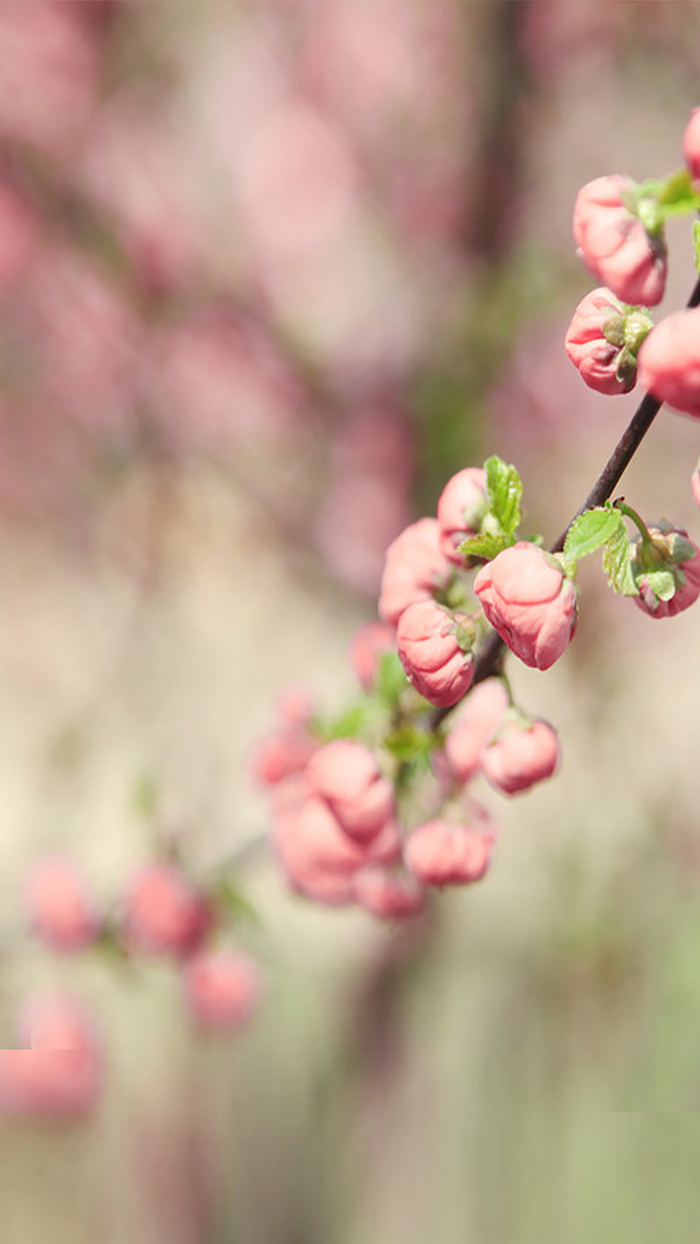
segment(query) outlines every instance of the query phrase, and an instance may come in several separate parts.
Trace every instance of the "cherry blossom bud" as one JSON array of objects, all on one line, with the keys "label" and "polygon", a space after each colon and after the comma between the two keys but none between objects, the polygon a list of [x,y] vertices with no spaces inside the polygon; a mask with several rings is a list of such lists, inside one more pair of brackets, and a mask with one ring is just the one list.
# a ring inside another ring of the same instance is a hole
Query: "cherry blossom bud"
[{"label": "cherry blossom bud", "polygon": [[381,655],[395,651],[395,638],[393,629],[384,623],[377,621],[370,621],[359,627],[352,640],[350,654],[351,663],[356,676],[365,690],[369,690],[373,686],[377,676]]},{"label": "cherry blossom bud", "polygon": [[384,919],[405,919],[419,914],[424,910],[426,903],[426,891],[413,875],[401,871],[391,870],[377,866],[369,866],[360,870],[355,877],[355,895],[358,905],[371,914]]},{"label": "cherry blossom bud", "polygon": [[662,401],[666,402],[676,410],[693,418],[700,418],[700,308],[674,313],[660,322],[650,333],[639,351],[639,381]]},{"label": "cherry blossom bud", "polygon": [[393,784],[381,775],[374,755],[366,745],[347,739],[337,739],[322,747],[309,762],[306,773],[310,794],[318,796],[325,800],[345,833],[361,844],[366,844],[376,837],[395,811]]},{"label": "cherry blossom bud", "polygon": [[482,520],[489,509],[485,470],[481,468],[466,468],[454,475],[447,483],[438,501],[437,518],[440,528],[441,547],[446,557],[461,568],[465,565],[464,555],[458,552],[458,546],[469,536],[478,534]]},{"label": "cherry blossom bud", "polygon": [[574,210],[573,231],[579,254],[588,268],[600,282],[627,304],[653,306],[660,302],[664,294],[667,270],[666,247],[662,233],[650,235],[640,220],[625,206],[622,196],[635,190],[633,184],[624,176],[615,175],[597,178],[583,187],[577,197]]},{"label": "cherry blossom bud", "polygon": [[200,946],[213,924],[212,908],[206,896],[201,893],[180,870],[171,864],[155,863],[145,867],[131,879],[124,896],[122,926],[124,942],[131,951],[148,955],[188,955]]},{"label": "cherry blossom bud", "polygon": [[388,821],[374,840],[367,847],[355,842],[343,830],[325,801],[318,798],[306,798],[299,804],[296,791],[285,808],[278,808],[274,824],[274,843],[277,856],[291,886],[304,895],[332,906],[344,905],[355,900],[353,876],[361,868],[370,863],[394,863],[400,856],[401,845],[396,823]]},{"label": "cherry blossom bud", "polygon": [[247,955],[228,949],[202,950],[187,960],[183,969],[183,989],[188,1010],[197,1024],[204,1029],[238,1029],[247,1023],[257,1009],[263,991],[258,965]]},{"label": "cherry blossom bud", "polygon": [[253,777],[258,784],[266,787],[273,786],[298,773],[302,772],[318,748],[318,742],[296,727],[283,727],[272,732],[258,742],[253,751],[250,762]]},{"label": "cherry blossom bud", "polygon": [[411,834],[406,845],[404,854],[407,865],[418,879],[426,885],[439,886],[450,884],[463,884],[476,881],[483,877],[488,868],[494,841],[493,835],[483,831],[481,827],[467,824],[455,824],[445,819],[439,818],[422,825]]},{"label": "cherry blossom bud", "polygon": [[566,352],[587,386],[608,396],[629,392],[636,384],[636,352],[653,325],[650,318],[641,311],[623,305],[607,289],[601,288],[591,292],[580,302],[574,314],[565,339]]},{"label": "cherry blossom bud", "polygon": [[574,583],[565,574],[558,559],[528,542],[519,542],[501,553],[478,572],[474,582],[474,590],[480,600],[488,620],[513,653],[529,666],[544,670],[550,668],[563,653],[574,635],[577,619],[577,593]]},{"label": "cherry blossom bud", "polygon": [[683,137],[683,152],[685,160],[693,181],[700,181],[700,107],[692,110]]},{"label": "cherry blossom bud", "polygon": [[440,531],[437,519],[423,518],[409,526],[392,542],[387,551],[378,607],[381,618],[395,628],[403,611],[408,605],[417,601],[431,599],[434,591],[446,588],[452,573],[452,568],[442,549]]},{"label": "cherry blossom bud", "polygon": [[51,856],[36,861],[26,879],[24,896],[27,921],[36,933],[53,949],[59,951],[78,951],[93,942],[99,934],[101,921],[85,879],[76,863],[67,857]]},{"label": "cherry blossom bud", "polygon": [[696,504],[700,509],[700,458],[691,477],[691,490]]},{"label": "cherry blossom bud", "polygon": [[662,523],[648,529],[652,544],[640,537],[630,548],[632,574],[640,595],[634,598],[639,608],[654,618],[672,617],[690,607],[700,595],[700,548],[687,538],[685,530],[673,528],[670,524]]},{"label": "cherry blossom bud", "polygon": [[491,785],[509,795],[522,791],[551,776],[555,771],[559,757],[558,737],[554,729],[545,721],[537,720],[527,725],[515,720],[509,722],[506,718],[497,736],[485,749],[481,763],[482,771]]},{"label": "cherry blossom bud", "polygon": [[18,1019],[18,1036],[25,1049],[0,1051],[0,1111],[47,1119],[67,1120],[84,1114],[94,1107],[102,1089],[104,1074],[102,1046],[91,1015],[83,1005],[68,995],[56,993],[33,996],[25,1002]]},{"label": "cherry blossom bud", "polygon": [[418,692],[433,704],[440,706],[451,706],[467,692],[473,678],[474,662],[471,651],[464,649],[471,641],[469,633],[465,630],[468,620],[459,616],[454,616],[432,601],[419,601],[405,609],[399,620],[397,631],[397,644],[399,655],[409,680]]},{"label": "cherry blossom bud", "polygon": [[444,750],[450,776],[461,784],[467,782],[478,770],[484,748],[498,728],[508,707],[508,694],[502,681],[497,678],[489,678],[474,688],[468,695],[445,741]]}]

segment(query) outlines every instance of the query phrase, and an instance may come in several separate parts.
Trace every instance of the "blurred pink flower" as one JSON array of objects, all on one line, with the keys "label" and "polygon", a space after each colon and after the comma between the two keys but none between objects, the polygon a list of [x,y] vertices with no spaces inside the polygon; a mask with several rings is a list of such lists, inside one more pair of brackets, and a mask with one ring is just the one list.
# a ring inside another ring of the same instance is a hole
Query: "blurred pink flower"
[{"label": "blurred pink flower", "polygon": [[252,1018],[260,1002],[262,991],[262,982],[258,965],[249,955],[229,949],[202,950],[187,960],[183,967],[182,980],[186,1004],[193,1019],[202,1029],[217,1030],[231,1030],[241,1028]]},{"label": "blurred pink flower", "polygon": [[47,0],[4,0],[0,5],[0,133],[48,150],[57,155],[66,151],[80,136],[95,105],[99,66],[97,45],[79,14],[78,6]]},{"label": "blurred pink flower", "polygon": [[129,880],[122,901],[121,931],[125,947],[134,954],[184,956],[199,948],[213,924],[213,913],[208,899],[201,893],[181,870],[168,863],[152,863],[144,867]]},{"label": "blurred pink flower", "polygon": [[67,1120],[84,1114],[94,1108],[102,1088],[104,1075],[102,1046],[91,1013],[80,1003],[68,995],[56,993],[31,996],[24,1004],[18,1018],[19,1040],[30,1049],[0,1050],[0,1112],[23,1114],[39,1118]]},{"label": "blurred pink flower", "polygon": [[100,932],[101,919],[86,880],[78,864],[69,857],[45,856],[35,861],[25,879],[24,898],[27,923],[52,949],[60,951],[78,951],[94,941]]}]

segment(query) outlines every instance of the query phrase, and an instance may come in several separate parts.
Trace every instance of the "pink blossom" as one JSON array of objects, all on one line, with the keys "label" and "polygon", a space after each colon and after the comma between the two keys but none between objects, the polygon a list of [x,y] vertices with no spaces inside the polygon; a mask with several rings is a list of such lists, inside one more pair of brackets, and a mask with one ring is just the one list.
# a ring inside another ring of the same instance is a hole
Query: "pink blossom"
[{"label": "pink blossom", "polygon": [[437,519],[423,518],[409,526],[394,540],[387,550],[379,601],[379,613],[383,620],[395,627],[404,609],[416,601],[431,599],[434,591],[445,588],[453,570],[442,549],[440,529]]},{"label": "pink blossom", "polygon": [[694,108],[691,113],[683,135],[683,152],[685,160],[693,181],[700,181],[700,108]]},{"label": "pink blossom", "polygon": [[478,685],[468,694],[456,720],[451,726],[445,742],[444,751],[450,776],[461,784],[469,781],[479,768],[483,750],[497,729],[508,707],[508,694],[502,681],[498,678],[490,678]]},{"label": "pink blossom", "polygon": [[316,752],[307,766],[306,775],[310,793],[325,800],[345,833],[359,843],[366,844],[375,838],[395,812],[393,786],[380,772],[375,757],[369,748],[358,742],[347,739],[338,739],[329,743]]},{"label": "pink blossom", "polygon": [[[645,545],[640,537],[631,551],[632,572],[640,594],[633,599],[639,608],[650,616],[657,619],[674,616],[693,605],[700,594],[700,549],[690,540],[684,530],[673,528],[668,524],[648,528],[656,550],[667,560],[660,565],[658,559]],[[661,599],[656,593],[653,572],[659,569],[670,569],[676,582],[676,590],[669,600]],[[694,554],[686,560],[678,560],[679,545],[685,551],[695,550]]]},{"label": "pink blossom", "polygon": [[355,900],[353,876],[359,869],[370,863],[394,863],[400,856],[400,840],[397,827],[393,821],[387,822],[374,840],[367,846],[357,843],[345,833],[325,801],[318,798],[307,798],[304,792],[304,783],[300,781],[294,790],[285,795],[284,803],[277,802],[274,819],[274,842],[276,853],[291,886],[306,896],[333,906],[344,905]]},{"label": "pink blossom", "polygon": [[458,545],[468,536],[476,534],[479,530],[481,520],[488,508],[488,501],[485,470],[481,468],[465,468],[453,476],[445,486],[437,504],[437,518],[440,528],[441,546],[447,558],[457,566],[465,566],[465,556],[458,552]]},{"label": "pink blossom", "polygon": [[53,949],[61,951],[78,951],[94,941],[100,930],[100,917],[86,881],[77,864],[72,859],[49,855],[35,862],[25,882],[25,909],[28,922],[37,934]]},{"label": "pink blossom", "polygon": [[432,703],[439,706],[449,706],[457,702],[470,686],[473,677],[474,661],[471,652],[465,652],[460,645],[460,620],[429,599],[409,605],[400,616],[397,631],[397,644],[398,652],[408,678],[417,691]]},{"label": "pink blossom", "polygon": [[691,489],[695,503],[700,509],[700,458],[691,477]]},{"label": "pink blossom", "polygon": [[678,411],[694,418],[700,418],[700,308],[674,313],[663,320],[650,332],[639,352],[639,382],[652,391],[656,397],[668,404]]},{"label": "pink blossom", "polygon": [[441,817],[421,825],[410,835],[404,852],[406,863],[418,879],[426,885],[439,886],[450,884],[463,884],[476,881],[483,877],[489,865],[494,839],[492,834],[482,831],[482,827],[466,824],[455,824]]},{"label": "pink blossom", "polygon": [[69,1119],[84,1114],[94,1107],[102,1088],[104,1075],[102,1046],[92,1016],[82,1004],[67,994],[38,994],[25,1001],[18,1019],[18,1034],[23,1045],[31,1048],[0,1051],[0,1111],[49,1119]]},{"label": "pink blossom", "polygon": [[379,668],[380,658],[386,653],[395,651],[395,637],[393,629],[386,624],[378,621],[369,621],[358,628],[351,642],[350,655],[352,667],[359,681],[365,690],[369,690],[374,684]]},{"label": "pink blossom", "polygon": [[548,669],[563,653],[574,635],[577,619],[577,593],[573,582],[564,573],[557,559],[528,542],[519,542],[502,552],[491,562],[482,567],[474,580],[474,590],[480,600],[488,620],[511,650],[527,665],[543,670]]},{"label": "pink blossom", "polygon": [[[616,395],[631,391],[636,381],[634,359],[628,350],[625,354],[621,340],[614,344],[605,334],[606,327],[616,318],[622,331],[625,308],[607,289],[601,288],[591,291],[578,305],[566,334],[565,343],[566,353],[588,387],[606,395]],[[620,363],[628,363],[627,367],[621,370]]]},{"label": "pink blossom", "polygon": [[623,192],[632,189],[632,183],[622,175],[599,177],[579,190],[574,209],[573,230],[578,252],[588,268],[600,282],[626,303],[653,306],[660,302],[665,290],[667,268],[665,244],[662,237],[650,237],[641,221],[630,212],[622,201]]},{"label": "pink blossom", "polygon": [[212,926],[213,915],[209,901],[177,867],[166,863],[154,863],[144,867],[129,881],[123,900],[122,932],[125,944],[133,952],[148,955],[170,955],[179,956],[191,953],[199,947]]},{"label": "pink blossom", "polygon": [[426,890],[412,874],[379,866],[369,866],[360,870],[355,877],[355,897],[358,905],[373,915],[383,919],[400,919],[409,918],[418,914],[424,910],[426,903]]},{"label": "pink blossom", "polygon": [[202,950],[188,959],[183,968],[183,989],[189,1011],[196,1023],[204,1029],[239,1029],[252,1017],[260,1002],[262,986],[258,965],[248,955],[228,949]]},{"label": "pink blossom", "polygon": [[555,771],[559,758],[559,747],[557,733],[546,721],[537,720],[526,726],[513,722],[502,725],[497,736],[484,750],[481,763],[482,771],[491,785],[507,794],[512,794],[522,791],[551,776]]},{"label": "pink blossom", "polygon": [[297,726],[282,726],[259,741],[253,750],[250,761],[253,778],[261,786],[273,786],[293,775],[302,772],[318,748],[318,743]]},{"label": "pink blossom", "polygon": [[23,197],[9,184],[9,183],[4,182],[0,184],[0,295],[12,289],[24,275],[37,251],[39,240],[39,223],[34,211]]}]

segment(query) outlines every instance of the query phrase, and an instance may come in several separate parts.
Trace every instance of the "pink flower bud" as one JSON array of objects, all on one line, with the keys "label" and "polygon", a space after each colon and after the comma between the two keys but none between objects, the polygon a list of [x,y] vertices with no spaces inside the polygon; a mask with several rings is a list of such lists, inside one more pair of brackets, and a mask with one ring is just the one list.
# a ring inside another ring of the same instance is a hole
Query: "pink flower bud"
[{"label": "pink flower bud", "polygon": [[693,181],[700,181],[700,108],[696,108],[691,111],[690,118],[685,129],[683,139],[683,152],[685,160]]},{"label": "pink flower bud", "polygon": [[626,177],[615,175],[601,177],[587,184],[579,191],[574,208],[573,230],[578,252],[588,268],[600,282],[626,303],[653,306],[660,302],[664,294],[667,272],[666,247],[662,235],[650,237],[641,221],[631,213],[622,201],[622,194],[632,189],[632,184]]},{"label": "pink flower bud", "polygon": [[325,800],[345,833],[361,844],[366,844],[376,837],[395,811],[393,784],[381,775],[375,757],[368,747],[352,740],[337,739],[322,747],[309,762],[306,773],[310,794],[318,796]]},{"label": "pink flower bud", "polygon": [[[632,573],[640,594],[634,599],[637,606],[650,616],[657,619],[674,616],[694,604],[700,594],[700,549],[689,539],[685,531],[663,523],[648,529],[654,544],[650,549],[640,538],[630,549]],[[668,599],[664,599],[668,585],[673,593]],[[660,570],[665,579],[660,584],[658,576]],[[694,555],[682,559],[694,550]]]},{"label": "pink flower bud", "polygon": [[697,506],[700,508],[700,458],[691,477],[691,488],[694,500]]},{"label": "pink flower bud", "polygon": [[487,618],[506,644],[526,665],[543,670],[550,668],[562,654],[574,635],[577,619],[577,593],[573,582],[564,573],[556,558],[528,542],[519,542],[501,553],[478,572],[474,582],[474,590],[480,600]]},{"label": "pink flower bud", "polygon": [[419,914],[424,910],[426,902],[426,891],[413,875],[376,866],[370,866],[360,870],[355,877],[355,895],[358,905],[371,914],[383,919],[400,919],[409,918]]},{"label": "pink flower bud", "polygon": [[465,652],[459,642],[460,621],[432,601],[421,601],[407,607],[400,617],[397,630],[397,642],[398,652],[408,678],[417,691],[432,703],[439,706],[449,706],[457,702],[467,691],[473,678],[474,661],[471,652]]},{"label": "pink flower bud", "polygon": [[488,509],[488,500],[485,469],[480,468],[465,468],[453,476],[446,485],[438,501],[437,518],[440,528],[441,547],[446,557],[461,568],[465,565],[464,555],[458,552],[458,545],[467,537],[479,533],[481,521]]},{"label": "pink flower bud", "polygon": [[387,551],[378,607],[381,618],[395,628],[404,609],[413,602],[431,599],[434,591],[445,588],[452,573],[451,565],[442,551],[439,525],[437,519],[423,518],[409,526],[392,542]]},{"label": "pink flower bud", "polygon": [[389,820],[370,845],[360,845],[345,833],[325,801],[318,798],[306,798],[299,804],[295,795],[283,809],[278,808],[274,826],[274,843],[277,856],[291,886],[306,896],[333,906],[343,905],[355,901],[353,874],[369,863],[394,863],[400,856],[401,844],[396,824]]},{"label": "pink flower bud", "polygon": [[78,951],[93,942],[100,932],[100,918],[84,877],[76,863],[68,858],[50,856],[36,861],[26,879],[24,896],[27,921],[36,933],[53,949],[59,951]]},{"label": "pink flower bud", "polygon": [[652,325],[650,318],[637,310],[631,311],[617,300],[607,289],[601,288],[591,292],[580,302],[574,314],[565,339],[566,352],[587,386],[608,396],[629,392],[636,384],[636,352]]},{"label": "pink flower bud", "polygon": [[444,750],[450,775],[456,782],[465,783],[475,774],[479,767],[483,750],[497,729],[508,707],[508,694],[502,681],[498,678],[489,678],[474,688],[468,695],[445,741]]},{"label": "pink flower bud", "polygon": [[449,884],[463,884],[476,881],[483,877],[489,865],[494,839],[492,835],[474,826],[463,824],[454,824],[444,819],[435,819],[421,826],[411,834],[405,848],[406,864],[420,881],[427,885],[438,886]]},{"label": "pink flower bud", "polygon": [[131,879],[124,896],[122,930],[125,944],[133,952],[149,955],[167,955],[182,956],[191,953],[199,947],[212,927],[213,917],[211,906],[206,896],[199,892],[185,875],[172,864],[155,863],[145,867]]},{"label": "pink flower bud", "polygon": [[482,771],[491,785],[507,794],[512,794],[522,791],[551,776],[555,771],[559,757],[558,737],[553,728],[545,721],[536,720],[529,727],[516,722],[505,723],[501,728],[496,739],[485,748],[481,763]]},{"label": "pink flower bud", "polygon": [[395,638],[393,628],[379,621],[370,621],[359,627],[351,641],[350,657],[352,666],[356,676],[363,687],[367,690],[371,689],[377,676],[381,655],[395,651]]},{"label": "pink flower bud", "polygon": [[186,961],[183,970],[183,989],[188,1010],[197,1024],[204,1029],[239,1029],[252,1017],[260,1002],[262,987],[258,966],[248,955],[228,949],[201,951]]},{"label": "pink flower bud", "polygon": [[639,381],[662,401],[666,402],[676,410],[694,418],[700,418],[700,307],[670,315],[654,328],[644,342],[639,353]]},{"label": "pink flower bud", "polygon": [[18,1036],[23,1045],[31,1048],[0,1051],[0,1111],[48,1119],[68,1119],[84,1114],[94,1107],[102,1088],[104,1075],[102,1047],[92,1017],[84,1006],[69,996],[59,993],[33,996],[23,1006],[18,1021]]},{"label": "pink flower bud", "polygon": [[303,772],[307,764],[318,748],[318,742],[296,727],[282,727],[259,741],[253,750],[250,761],[253,779],[260,785],[266,787],[273,786],[296,774]]}]

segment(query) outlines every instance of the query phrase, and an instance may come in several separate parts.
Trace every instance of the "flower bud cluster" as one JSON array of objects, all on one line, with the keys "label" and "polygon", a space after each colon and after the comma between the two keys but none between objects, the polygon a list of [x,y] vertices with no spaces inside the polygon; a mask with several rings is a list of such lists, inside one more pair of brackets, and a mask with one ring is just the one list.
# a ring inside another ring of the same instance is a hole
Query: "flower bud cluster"
[{"label": "flower bud cluster", "polygon": [[[237,1030],[252,1016],[261,998],[262,984],[257,964],[244,952],[213,943],[214,936],[223,930],[224,919],[215,884],[205,887],[193,881],[183,866],[160,860],[150,862],[131,874],[116,905],[101,905],[76,861],[64,856],[47,856],[36,860],[24,879],[24,913],[26,925],[51,951],[68,954],[108,945],[130,959],[166,959],[178,966],[184,1003],[194,1023],[202,1030]],[[30,997],[18,1015],[18,1037],[25,1049],[0,1051],[0,1111],[34,1115],[42,1118],[78,1116],[96,1105],[105,1075],[102,1043],[95,1019],[84,1004],[63,993]]]}]

